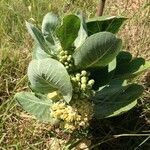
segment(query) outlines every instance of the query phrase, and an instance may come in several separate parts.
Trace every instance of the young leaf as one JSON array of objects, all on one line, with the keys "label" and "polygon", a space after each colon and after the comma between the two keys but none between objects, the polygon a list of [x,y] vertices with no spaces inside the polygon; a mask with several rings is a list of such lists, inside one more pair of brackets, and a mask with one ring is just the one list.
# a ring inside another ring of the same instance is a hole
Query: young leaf
[{"label": "young leaf", "polygon": [[114,34],[107,32],[99,32],[101,33],[97,33],[87,38],[83,44],[77,49],[73,55],[75,65],[79,68],[84,68],[99,67],[103,67],[108,65],[117,55],[121,49],[122,43],[120,39],[116,38]]},{"label": "young leaf", "polygon": [[97,119],[101,119],[115,116],[119,115],[128,111],[134,107],[137,103],[137,98],[142,94],[144,90],[142,86],[136,84],[132,84],[127,86],[122,86],[118,84],[114,84],[116,85],[111,85],[107,87],[106,87],[99,91],[93,99],[95,105],[94,106],[94,110],[95,116]]},{"label": "young leaf", "polygon": [[59,23],[59,19],[58,19],[57,15],[50,12],[51,13],[47,13],[44,17],[42,24],[42,32],[44,36],[44,38],[47,44],[51,51],[51,53],[56,54],[57,54],[60,49],[61,48],[60,43],[58,39],[55,34],[55,30]]},{"label": "young leaf", "polygon": [[78,33],[78,37],[75,39],[74,44],[76,48],[80,47],[87,37],[88,37],[86,24],[85,21],[85,20],[82,13],[78,14],[78,16],[80,19],[81,20],[80,29]]},{"label": "young leaf", "polygon": [[50,100],[44,99],[40,99],[33,94],[34,93],[26,92],[20,92],[15,95],[15,97],[20,105],[22,106],[24,110],[33,115],[38,119],[41,121],[48,122],[52,122],[54,121],[52,117],[51,119],[50,112],[50,107],[52,103],[52,101]]},{"label": "young leaf", "polygon": [[48,93],[52,92],[56,90],[59,90],[63,96],[66,102],[67,102],[68,104],[72,97],[72,86],[70,81],[70,77],[67,72],[64,66],[59,62],[58,61],[51,58],[45,58],[47,59],[36,60],[32,60],[29,65],[28,70],[28,77],[31,84],[31,88],[36,91],[42,93]]},{"label": "young leaf", "polygon": [[57,31],[57,35],[61,43],[63,49],[65,50],[69,50],[73,47],[73,43],[76,38],[77,38],[79,29],[80,29],[80,21],[79,17],[78,17],[75,15],[69,15],[65,17],[64,17],[62,26],[59,27]]},{"label": "young leaf", "polygon": [[96,17],[88,20],[86,24],[87,24],[88,34],[89,36],[96,33],[104,31],[107,31],[115,34],[116,33],[118,32],[120,27],[127,18],[123,17],[114,16],[108,17],[110,16],[99,16],[101,17]]},{"label": "young leaf", "polygon": [[51,34],[51,32],[55,31],[56,28],[59,23],[59,20],[56,14],[54,14],[51,12],[49,13],[48,13],[44,16],[42,24],[42,33],[45,35]]},{"label": "young leaf", "polygon": [[41,31],[37,29],[33,24],[26,22],[26,26],[28,30],[28,31],[33,39],[34,39],[35,43],[37,43],[41,48],[43,50],[47,53],[50,54],[50,51],[49,51],[44,39],[44,38],[41,32],[39,32]]}]

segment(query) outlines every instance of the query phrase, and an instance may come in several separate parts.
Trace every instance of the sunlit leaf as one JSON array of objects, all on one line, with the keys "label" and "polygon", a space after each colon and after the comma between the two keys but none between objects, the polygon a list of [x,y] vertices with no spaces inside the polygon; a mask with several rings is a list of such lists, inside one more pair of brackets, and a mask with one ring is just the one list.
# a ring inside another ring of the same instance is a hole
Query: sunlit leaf
[{"label": "sunlit leaf", "polygon": [[46,98],[41,99],[35,96],[35,94],[28,92],[20,92],[15,95],[15,97],[20,105],[22,106],[24,110],[25,110],[29,113],[35,116],[38,120],[46,122],[50,122],[54,123],[54,119],[50,116],[50,106],[52,105],[52,101],[51,100],[47,100]]},{"label": "sunlit leaf", "polygon": [[117,55],[121,49],[122,45],[122,43],[120,39],[116,38],[114,34],[107,32],[99,32],[101,33],[97,33],[87,38],[83,44],[77,49],[73,55],[74,60],[75,64],[78,68],[82,68],[99,67],[104,67],[108,65]]},{"label": "sunlit leaf", "polygon": [[42,93],[47,93],[52,92],[58,90],[60,91],[67,103],[68,102],[71,100],[72,96],[72,86],[70,81],[70,77],[67,72],[64,66],[59,62],[58,61],[51,58],[45,58],[47,59],[33,60],[31,61],[28,68],[28,77],[31,84],[31,88],[36,91]]}]

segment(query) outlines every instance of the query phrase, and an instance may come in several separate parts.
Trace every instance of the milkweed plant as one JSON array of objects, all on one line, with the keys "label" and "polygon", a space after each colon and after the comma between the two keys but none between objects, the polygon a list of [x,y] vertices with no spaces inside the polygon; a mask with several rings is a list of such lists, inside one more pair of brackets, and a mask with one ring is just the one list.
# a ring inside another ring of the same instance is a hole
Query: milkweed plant
[{"label": "milkweed plant", "polygon": [[83,131],[89,127],[89,123],[93,118],[102,119],[117,116],[126,112],[136,106],[137,100],[143,93],[143,86],[133,83],[133,79],[145,71],[150,67],[150,61],[147,61],[142,58],[133,58],[129,52],[123,51],[122,44],[122,40],[115,35],[121,26],[127,18],[120,16],[104,16],[87,19],[81,13],[66,15],[62,20],[54,13],[50,12],[45,15],[42,24],[41,30],[34,25],[26,21],[26,26],[30,35],[34,40],[34,44],[32,61],[29,64],[27,72],[29,83],[30,92],[20,92],[15,95],[16,100],[23,108],[27,112],[36,117],[39,121],[48,122],[53,125],[57,124],[64,132],[72,133],[76,131]]}]

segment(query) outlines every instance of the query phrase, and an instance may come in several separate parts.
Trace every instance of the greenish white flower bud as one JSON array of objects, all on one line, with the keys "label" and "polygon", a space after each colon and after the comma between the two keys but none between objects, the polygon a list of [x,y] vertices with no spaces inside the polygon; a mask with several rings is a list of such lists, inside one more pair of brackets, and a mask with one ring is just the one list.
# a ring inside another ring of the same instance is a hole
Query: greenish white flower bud
[{"label": "greenish white flower bud", "polygon": [[67,61],[71,61],[72,56],[70,54],[67,58]]},{"label": "greenish white flower bud", "polygon": [[65,66],[66,69],[69,69],[69,66]]},{"label": "greenish white flower bud", "polygon": [[78,84],[79,88],[81,85],[81,83],[79,81]]},{"label": "greenish white flower bud", "polygon": [[67,66],[68,64],[69,66],[68,62],[63,63]]},{"label": "greenish white flower bud", "polygon": [[88,81],[88,85],[92,86],[93,84],[94,86],[95,81],[92,79]]},{"label": "greenish white flower bud", "polygon": [[81,84],[81,89],[84,90],[86,89],[86,84]]},{"label": "greenish white flower bud", "polygon": [[84,69],[81,73],[84,77],[87,73]]},{"label": "greenish white flower bud", "polygon": [[68,52],[68,51],[64,51],[64,52],[67,56]]},{"label": "greenish white flower bud", "polygon": [[61,59],[59,59],[60,62],[64,62],[63,61],[62,57]]},{"label": "greenish white flower bud", "polygon": [[70,64],[69,63],[69,67],[72,67],[74,65]]},{"label": "greenish white flower bud", "polygon": [[76,76],[77,77],[81,77],[81,74],[77,73]]},{"label": "greenish white flower bud", "polygon": [[62,60],[65,60],[67,58],[64,56],[62,56]]},{"label": "greenish white flower bud", "polygon": [[61,56],[65,55],[65,53],[66,52],[62,51],[60,53]]},{"label": "greenish white flower bud", "polygon": [[76,78],[77,77],[72,77],[72,79],[71,77],[72,81],[77,81]]},{"label": "greenish white flower bud", "polygon": [[87,82],[87,78],[86,77],[82,77],[81,80],[82,83],[86,83]]},{"label": "greenish white flower bud", "polygon": [[76,76],[76,80],[79,81],[80,81],[80,77],[78,76]]}]

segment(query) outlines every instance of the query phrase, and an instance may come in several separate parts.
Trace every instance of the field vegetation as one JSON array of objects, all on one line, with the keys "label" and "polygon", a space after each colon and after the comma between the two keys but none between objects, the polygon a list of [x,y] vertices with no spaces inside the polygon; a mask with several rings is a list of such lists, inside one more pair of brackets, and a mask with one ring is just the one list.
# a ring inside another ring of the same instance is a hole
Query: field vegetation
[{"label": "field vegetation", "polygon": [[[33,42],[26,30],[25,24],[25,20],[35,23],[37,26],[41,26],[41,24],[43,17],[46,13],[51,11],[59,13],[60,16],[70,13],[76,12],[78,10],[83,10],[87,17],[91,17],[95,15],[98,2],[97,0],[88,0],[84,1],[80,0],[50,0],[52,1],[44,0],[41,1],[37,0],[0,0],[0,14],[1,18],[0,25],[0,96],[0,149],[5,150],[20,150],[29,149],[38,150],[49,149],[52,142],[51,137],[55,134],[51,132],[51,126],[48,124],[43,124],[34,119],[19,107],[14,99],[14,96],[16,92],[28,90],[28,82],[26,73],[28,64],[31,59],[31,53],[33,45]],[[101,126],[99,127],[94,126],[95,130],[91,128],[94,138],[98,137],[99,144],[90,148],[95,150],[104,149],[115,149],[142,150],[148,150],[150,146],[150,72],[146,72],[141,78],[136,79],[136,82],[139,82],[143,84],[145,89],[144,95],[139,100],[139,105],[134,109],[125,115],[112,119],[100,121]],[[107,0],[104,15],[116,15],[128,17],[128,19],[122,27],[118,34],[123,40],[124,49],[131,52],[135,56],[140,56],[148,60],[150,59],[150,42],[149,38],[150,32],[150,0],[129,0],[125,1],[115,0]],[[59,137],[65,136],[60,133]],[[93,139],[93,144],[97,144]]]}]

